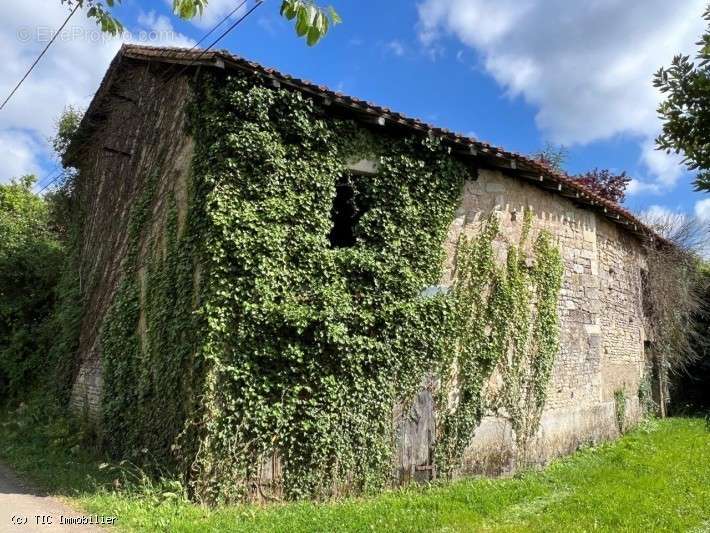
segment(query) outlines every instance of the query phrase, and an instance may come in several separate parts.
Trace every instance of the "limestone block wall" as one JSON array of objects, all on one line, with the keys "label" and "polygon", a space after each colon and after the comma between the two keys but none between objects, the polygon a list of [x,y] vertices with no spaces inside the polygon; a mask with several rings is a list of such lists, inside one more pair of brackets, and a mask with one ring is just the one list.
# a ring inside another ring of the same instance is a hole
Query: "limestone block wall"
[{"label": "limestone block wall", "polygon": [[[508,242],[518,242],[523,223],[523,214],[526,207],[534,212],[530,244],[542,229],[548,230],[555,238],[563,257],[565,268],[559,308],[561,324],[560,347],[549,386],[547,403],[539,432],[533,440],[528,458],[540,463],[575,450],[581,444],[616,437],[618,433],[614,393],[622,389],[626,397],[627,424],[633,423],[639,416],[638,390],[644,367],[644,335],[641,296],[641,270],[644,264],[641,243],[604,217],[576,206],[573,201],[497,171],[480,170],[478,181],[466,182],[461,203],[446,242],[447,260],[442,285],[450,285],[455,271],[455,251],[460,235],[474,236],[480,229],[482,221],[492,212],[500,219],[501,237],[495,244],[502,261]],[[514,442],[509,422],[490,412],[484,419],[465,455],[464,472],[498,474],[514,469]]]}]

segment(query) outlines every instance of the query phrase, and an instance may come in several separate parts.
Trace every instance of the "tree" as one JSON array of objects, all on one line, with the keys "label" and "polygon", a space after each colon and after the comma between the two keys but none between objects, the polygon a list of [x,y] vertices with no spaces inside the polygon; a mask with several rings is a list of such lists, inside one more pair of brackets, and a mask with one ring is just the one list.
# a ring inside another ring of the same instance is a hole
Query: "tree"
[{"label": "tree", "polygon": [[581,174],[573,175],[568,174],[564,168],[568,153],[567,149],[563,146],[557,146],[548,142],[545,147],[532,155],[533,160],[553,171],[578,182],[602,197],[616,203],[624,202],[626,188],[632,179],[624,172],[617,174],[607,169],[594,169]]},{"label": "tree", "polygon": [[535,161],[555,172],[566,174],[563,168],[568,156],[568,151],[563,145],[557,146],[551,143],[547,143],[544,148],[533,154],[532,157]]},{"label": "tree", "polygon": [[[696,190],[710,191],[710,25],[698,43],[699,51],[696,57],[698,63],[691,61],[690,56],[679,55],[675,56],[670,67],[661,69],[655,74],[654,85],[665,95],[665,99],[658,108],[658,112],[663,122],[662,132],[656,140],[657,147],[668,152],[683,153],[685,163],[690,170],[697,171],[695,183]],[[710,23],[710,6],[702,16]]]},{"label": "tree", "polygon": [[18,393],[30,384],[36,375],[36,369],[45,367],[48,341],[46,322],[53,308],[55,292],[63,257],[62,245],[51,227],[48,201],[32,192],[36,176],[26,176],[0,186],[0,399]]},{"label": "tree", "polygon": [[[330,27],[341,22],[341,18],[332,6],[324,8],[316,4],[314,0],[282,0],[280,12],[287,20],[294,22],[297,35],[305,38],[309,46],[315,45],[320,39],[326,35]],[[124,25],[112,14],[112,8],[121,3],[121,0],[60,0],[62,4],[72,7],[87,8],[87,17],[95,20],[103,32],[115,35],[122,33]],[[174,13],[181,18],[188,20],[202,14],[209,0],[172,0]]]},{"label": "tree", "polygon": [[[47,203],[50,213],[50,220],[51,226],[57,235],[64,241],[68,235],[71,207],[71,200],[76,170],[70,167],[63,167],[61,173],[54,178],[53,182],[45,185],[46,192],[44,198]],[[84,109],[71,105],[66,107],[55,122],[55,136],[48,138],[59,163],[63,165],[64,158],[70,146],[76,139],[80,124],[84,115]]]},{"label": "tree", "polygon": [[65,154],[74,139],[84,115],[84,110],[79,107],[68,105],[63,111],[55,123],[55,127],[56,133],[54,137],[50,138],[50,142],[55,153],[60,160]]},{"label": "tree", "polygon": [[[70,303],[78,301],[72,279],[67,278],[69,257],[65,252],[71,248],[70,219],[74,171],[66,167],[61,175],[56,178],[51,189],[42,196],[32,190],[38,179],[31,174],[0,185],[0,401],[18,395],[29,387],[37,384],[41,374],[56,379],[66,372],[58,355],[63,350],[73,354],[72,346],[67,347],[77,336],[63,335],[63,330],[77,331],[82,309],[77,305],[58,309],[56,304],[59,300]],[[75,138],[84,113],[80,108],[67,106],[55,122],[55,135],[48,140],[60,162]]]},{"label": "tree", "polygon": [[617,203],[624,202],[626,188],[632,179],[624,172],[616,174],[607,169],[600,169],[596,168],[590,171],[572,177],[574,180],[585,186],[602,197]]},{"label": "tree", "polygon": [[645,244],[647,270],[642,274],[642,288],[646,335],[650,345],[649,353],[655,367],[655,395],[663,416],[669,400],[668,388],[672,378],[687,370],[708,351],[707,328],[702,326],[708,315],[709,276],[702,255],[707,253],[710,243],[710,228],[698,219],[679,214],[640,215],[644,221],[666,240],[649,239]]},{"label": "tree", "polygon": [[686,415],[690,412],[706,413],[710,414],[710,373],[710,347],[708,343],[710,328],[710,265],[706,261],[701,268],[701,274],[704,279],[705,292],[702,296],[705,304],[694,317],[697,323],[696,331],[692,341],[692,346],[698,355],[696,359],[688,363],[683,371],[671,376],[671,392],[670,390],[672,414],[681,414]]}]

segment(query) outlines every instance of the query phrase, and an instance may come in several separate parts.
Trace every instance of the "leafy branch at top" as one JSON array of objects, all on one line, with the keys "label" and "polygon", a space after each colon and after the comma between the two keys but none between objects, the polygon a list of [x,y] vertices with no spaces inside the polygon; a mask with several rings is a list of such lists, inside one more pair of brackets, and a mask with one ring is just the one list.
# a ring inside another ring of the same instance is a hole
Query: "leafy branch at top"
[{"label": "leafy branch at top", "polygon": [[121,0],[106,0],[106,5],[99,1],[93,0],[60,0],[62,4],[67,4],[71,9],[78,5],[80,9],[88,8],[86,14],[87,18],[93,18],[100,27],[101,31],[115,36],[123,32],[124,28],[120,21],[110,13],[110,9],[114,7]]},{"label": "leafy branch at top", "polygon": [[328,31],[330,26],[338,24],[343,21],[332,6],[325,9],[319,7],[312,0],[284,0],[281,9],[281,15],[291,21],[295,20],[296,27],[296,31],[299,37],[305,37],[309,46],[315,45]]},{"label": "leafy branch at top", "polygon": [[709,26],[697,44],[699,48],[696,58],[698,62],[693,62],[688,55],[679,55],[675,56],[670,67],[662,68],[655,74],[654,85],[666,98],[659,106],[657,111],[663,122],[663,130],[656,140],[657,149],[684,155],[685,165],[692,171],[698,171],[695,183],[696,190],[710,192],[710,137],[708,133],[710,126],[710,32],[710,6],[703,15]]},{"label": "leafy branch at top", "polygon": [[[283,0],[280,12],[287,20],[294,21],[297,36],[305,38],[309,46],[313,46],[323,38],[331,27],[343,21],[332,5],[325,8],[319,6],[312,0]],[[87,8],[86,14],[88,18],[93,18],[100,27],[101,31],[115,36],[123,32],[124,28],[120,20],[110,11],[122,0],[60,0],[61,3],[73,8],[78,5],[80,9]],[[173,0],[173,13],[183,19],[189,20],[197,16],[201,16],[209,0]]]}]

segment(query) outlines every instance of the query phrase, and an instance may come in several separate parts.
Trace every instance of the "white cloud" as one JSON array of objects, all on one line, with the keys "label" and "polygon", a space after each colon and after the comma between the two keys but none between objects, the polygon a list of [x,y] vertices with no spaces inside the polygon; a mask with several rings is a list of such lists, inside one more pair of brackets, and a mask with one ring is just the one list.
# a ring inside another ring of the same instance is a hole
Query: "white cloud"
[{"label": "white cloud", "polygon": [[670,2],[666,0],[597,0],[586,2],[571,2],[567,0],[424,0],[419,6],[419,37],[424,46],[441,46],[442,36],[451,35],[478,52],[484,69],[512,96],[520,96],[537,109],[536,124],[551,141],[567,145],[584,144],[627,133],[640,139],[641,163],[649,174],[647,180],[635,184],[636,193],[672,188],[683,173],[679,157],[655,151],[652,143],[661,126],[655,112],[661,95],[652,85],[653,74],[662,65],[668,65],[675,54],[692,52],[705,24],[701,17],[707,0],[687,0],[683,2]]},{"label": "white cloud", "polygon": [[682,161],[682,156],[674,153],[669,153],[656,149],[655,136],[644,140],[641,146],[641,161],[655,178],[656,185],[662,188],[672,188],[684,173]]},{"label": "white cloud", "polygon": [[170,18],[164,15],[159,15],[154,10],[147,13],[143,12],[139,13],[138,22],[141,28],[135,35],[127,39],[131,42],[142,42],[157,46],[191,47],[195,44],[194,40],[176,31],[171,23]]},{"label": "white cloud", "polygon": [[21,131],[11,130],[0,131],[0,153],[2,156],[0,159],[0,183],[4,183],[15,177],[19,177],[26,174],[39,174],[41,166],[37,160],[36,154],[42,150],[42,146],[30,135]]},{"label": "white cloud", "polygon": [[[95,90],[103,72],[119,46],[119,42],[91,41],[95,26],[78,12],[13,98],[0,113],[0,129],[5,130],[11,128],[31,130],[43,137],[49,136],[52,132],[54,121],[65,105],[74,104],[84,105]],[[67,16],[67,9],[58,2],[47,2],[40,0],[30,0],[9,5],[4,3],[0,9],[0,94],[7,95],[46,44],[47,39]]]},{"label": "white cloud", "polygon": [[661,193],[661,187],[656,183],[643,180],[633,179],[629,183],[626,190],[626,195],[632,196],[642,194],[656,194],[656,195]]},{"label": "white cloud", "polygon": [[702,200],[696,202],[694,208],[695,216],[701,221],[705,222],[710,223],[710,198]]},{"label": "white cloud", "polygon": [[[105,69],[120,45],[118,41],[107,42],[95,36],[95,25],[78,12],[68,26],[0,114],[0,159],[3,163],[0,176],[0,181],[7,181],[10,177],[27,173],[43,172],[40,162],[49,156],[49,147],[46,139],[53,133],[54,123],[66,105],[86,106],[96,89]],[[3,3],[0,9],[0,94],[4,98],[15,85],[68,14],[68,10],[57,2],[48,2],[41,0],[27,0],[22,2]]]},{"label": "white cloud", "polygon": [[397,57],[401,57],[405,55],[406,50],[404,45],[401,41],[397,40],[392,40],[385,45],[386,49]]},{"label": "white cloud", "polygon": [[670,217],[683,216],[678,213],[664,206],[658,205],[651,205],[640,213],[640,219],[647,221],[657,221],[672,218]]},{"label": "white cloud", "polygon": [[[47,138],[53,134],[55,122],[67,105],[86,107],[95,93],[108,66],[124,40],[134,42],[149,40],[151,44],[187,46],[192,44],[191,40],[173,30],[168,18],[151,13],[141,15],[138,28],[129,36],[110,38],[100,32],[95,24],[80,11],[74,16],[32,73],[0,114],[0,182],[7,181],[10,177],[30,173],[48,173],[47,163],[52,156]],[[0,96],[4,99],[70,12],[57,1],[36,0],[0,3]]]}]

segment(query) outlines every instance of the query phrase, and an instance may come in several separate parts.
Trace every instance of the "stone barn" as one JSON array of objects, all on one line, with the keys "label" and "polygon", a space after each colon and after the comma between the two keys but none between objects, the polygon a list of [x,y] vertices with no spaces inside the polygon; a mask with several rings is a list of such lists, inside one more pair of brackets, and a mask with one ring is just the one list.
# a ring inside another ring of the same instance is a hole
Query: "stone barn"
[{"label": "stone barn", "polygon": [[655,236],[626,210],[530,159],[216,50],[207,52],[125,45],[116,56],[85,116],[65,162],[78,170],[73,187],[77,229],[75,258],[83,309],[71,398],[72,407],[95,424],[107,449],[119,457],[144,449],[182,472],[197,498],[297,498],[349,494],[404,481],[470,473],[498,474],[569,453],[584,444],[612,438],[639,419],[650,389],[643,310],[644,242]]}]

